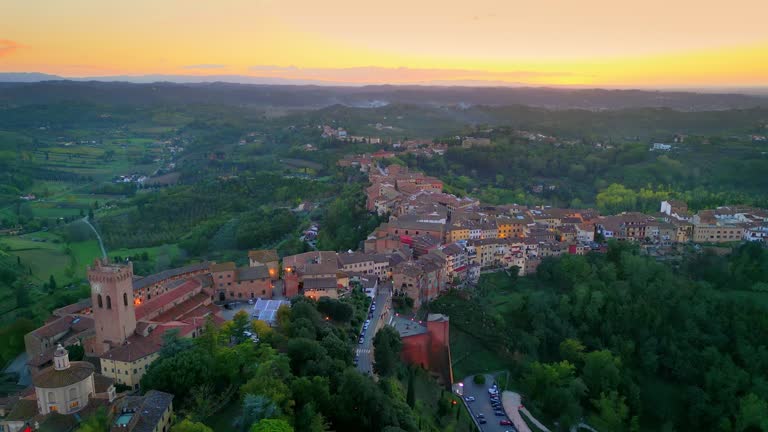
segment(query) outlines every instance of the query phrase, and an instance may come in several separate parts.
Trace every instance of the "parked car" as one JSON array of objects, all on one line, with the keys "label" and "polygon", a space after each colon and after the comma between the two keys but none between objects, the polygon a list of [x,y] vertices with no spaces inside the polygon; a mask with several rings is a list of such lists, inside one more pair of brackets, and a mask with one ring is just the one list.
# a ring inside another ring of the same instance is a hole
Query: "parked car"
[{"label": "parked car", "polygon": [[501,425],[508,426],[512,425],[512,424],[511,420],[507,419],[502,419],[504,420],[500,420],[499,424]]},{"label": "parked car", "polygon": [[472,396],[469,396],[465,397],[465,399],[467,402],[472,402],[476,400],[476,398]]},{"label": "parked car", "polygon": [[359,342],[357,343],[362,344],[364,343],[364,338],[365,340],[364,336],[362,336],[359,338]]},{"label": "parked car", "polygon": [[478,418],[483,418],[485,417],[483,413],[480,413],[476,415],[477,418],[480,419]]},{"label": "parked car", "polygon": [[486,424],[487,422],[488,421],[484,418],[481,418],[477,421],[481,424]]},{"label": "parked car", "polygon": [[254,303],[253,299],[250,299],[246,302],[250,305],[253,305]]}]

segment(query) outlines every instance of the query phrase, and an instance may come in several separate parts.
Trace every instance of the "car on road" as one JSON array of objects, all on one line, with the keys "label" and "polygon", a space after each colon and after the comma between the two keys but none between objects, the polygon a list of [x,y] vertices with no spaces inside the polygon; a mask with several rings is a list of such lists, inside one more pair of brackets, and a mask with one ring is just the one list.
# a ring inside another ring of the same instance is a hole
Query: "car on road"
[{"label": "car on road", "polygon": [[465,399],[467,402],[472,402],[476,400],[477,399],[473,396],[469,396],[465,397]]},{"label": "car on road", "polygon": [[512,425],[513,423],[508,419],[502,419],[504,420],[500,420],[499,425],[508,426]]},{"label": "car on road", "polygon": [[486,416],[482,413],[477,414],[476,416],[479,420],[479,418],[483,418]]}]

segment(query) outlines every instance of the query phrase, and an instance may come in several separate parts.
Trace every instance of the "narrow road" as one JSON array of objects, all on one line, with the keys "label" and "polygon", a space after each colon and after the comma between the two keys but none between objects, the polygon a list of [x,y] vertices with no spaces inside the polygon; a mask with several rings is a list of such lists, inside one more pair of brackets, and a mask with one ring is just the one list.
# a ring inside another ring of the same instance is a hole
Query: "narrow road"
[{"label": "narrow road", "polygon": [[382,318],[383,315],[388,314],[391,309],[391,282],[384,282],[379,285],[375,298],[376,304],[376,309],[373,313],[369,327],[367,331],[365,331],[363,344],[359,344],[355,350],[355,353],[358,360],[357,368],[361,373],[373,375],[373,340],[376,333],[386,323]]},{"label": "narrow road", "polygon": [[102,257],[106,259],[107,257],[106,249],[105,248],[101,237],[99,233],[95,228],[90,222],[87,216],[82,219],[83,223],[84,222],[90,227],[95,234],[97,238],[102,254]]}]

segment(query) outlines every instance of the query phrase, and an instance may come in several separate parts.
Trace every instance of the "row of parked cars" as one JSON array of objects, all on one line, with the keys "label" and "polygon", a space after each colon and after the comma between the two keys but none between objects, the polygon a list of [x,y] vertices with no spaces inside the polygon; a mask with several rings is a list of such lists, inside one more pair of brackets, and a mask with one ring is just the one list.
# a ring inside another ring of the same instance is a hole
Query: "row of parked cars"
[{"label": "row of parked cars", "polygon": [[[490,404],[496,417],[505,417],[499,420],[499,425],[504,426],[509,426],[512,428],[504,432],[517,432],[517,431],[512,422],[506,415],[501,402],[498,388],[496,384],[488,389]],[[487,420],[484,413],[478,413],[476,417],[479,424],[486,424]],[[477,399],[472,396],[468,396],[464,399],[469,403],[473,402]]]},{"label": "row of parked cars", "polygon": [[373,312],[374,312],[376,308],[376,303],[374,299],[369,309],[368,318],[365,322],[359,337],[359,344],[363,344],[365,339],[365,334],[369,327],[371,322],[371,320],[373,317]]}]

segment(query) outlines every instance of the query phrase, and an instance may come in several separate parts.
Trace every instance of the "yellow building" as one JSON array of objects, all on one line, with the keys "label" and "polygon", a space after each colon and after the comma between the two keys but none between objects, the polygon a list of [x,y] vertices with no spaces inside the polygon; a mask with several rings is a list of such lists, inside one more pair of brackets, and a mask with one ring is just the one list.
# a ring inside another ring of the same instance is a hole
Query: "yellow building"
[{"label": "yellow building", "polygon": [[159,351],[148,353],[143,353],[138,350],[133,353],[121,350],[113,355],[112,358],[104,357],[100,358],[102,375],[113,378],[117,384],[125,385],[134,389],[138,388],[140,381],[150,364],[159,357]]},{"label": "yellow building", "polygon": [[693,242],[710,243],[720,243],[740,241],[743,237],[744,229],[738,226],[726,225],[694,224],[693,237]]},{"label": "yellow building", "polygon": [[464,227],[455,225],[452,225],[448,227],[446,235],[446,243],[453,243],[462,240],[468,240],[470,236],[470,230],[468,227]]}]

